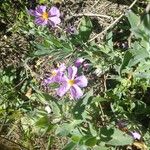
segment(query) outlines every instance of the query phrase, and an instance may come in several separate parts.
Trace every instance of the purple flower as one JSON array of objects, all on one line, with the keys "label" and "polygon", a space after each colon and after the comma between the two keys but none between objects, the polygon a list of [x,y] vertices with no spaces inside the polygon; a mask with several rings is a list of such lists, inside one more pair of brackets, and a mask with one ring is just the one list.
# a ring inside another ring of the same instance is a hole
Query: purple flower
[{"label": "purple flower", "polygon": [[53,27],[54,27],[61,22],[60,17],[59,19],[60,15],[60,12],[58,8],[53,6],[49,11],[46,10],[46,6],[42,5],[40,6],[38,6],[34,9],[36,10],[29,10],[30,14],[33,16],[35,16],[35,23],[38,25],[42,25],[42,26],[50,24],[48,25],[51,25]]},{"label": "purple flower", "polygon": [[140,140],[141,139],[141,135],[137,132],[133,131],[135,132],[130,132],[130,133],[134,140],[135,139]]},{"label": "purple flower", "polygon": [[57,69],[53,69],[51,72],[51,76],[45,79],[44,78],[44,83],[47,84],[54,83],[55,82],[59,82],[57,83],[61,82],[61,78],[63,77],[64,73],[64,72],[66,68],[64,64],[61,64]]},{"label": "purple flower", "polygon": [[75,66],[78,67],[80,67],[83,63],[85,60],[82,58],[78,58],[75,62]]},{"label": "purple flower", "polygon": [[58,94],[61,98],[64,94],[65,95],[69,90],[71,94],[71,96],[73,99],[78,99],[82,97],[83,95],[83,93],[80,87],[86,87],[88,82],[86,77],[83,75],[77,77],[77,67],[73,66],[72,67],[68,67],[68,78],[67,76],[63,76],[62,81],[61,80],[62,85],[57,89],[57,96]]}]

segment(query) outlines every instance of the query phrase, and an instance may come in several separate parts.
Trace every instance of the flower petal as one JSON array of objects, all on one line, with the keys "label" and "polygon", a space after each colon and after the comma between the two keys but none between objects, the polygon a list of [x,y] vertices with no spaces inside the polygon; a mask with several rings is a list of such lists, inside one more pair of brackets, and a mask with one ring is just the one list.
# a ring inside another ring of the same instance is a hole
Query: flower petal
[{"label": "flower petal", "polygon": [[83,75],[78,77],[75,79],[75,84],[76,84],[80,87],[86,87],[88,83],[87,78]]},{"label": "flower petal", "polygon": [[84,59],[82,58],[78,58],[75,62],[75,66],[78,67],[80,67],[84,61]]},{"label": "flower petal", "polygon": [[35,16],[35,10],[29,9],[28,12],[30,15]]},{"label": "flower petal", "polygon": [[83,93],[81,89],[80,90],[80,86],[79,88],[78,86],[74,84],[70,89],[71,95],[73,99],[78,99],[82,97],[83,95]]},{"label": "flower petal", "polygon": [[77,74],[77,67],[73,66],[72,67],[68,67],[68,78],[70,79],[74,79],[76,74]]},{"label": "flower petal", "polygon": [[49,23],[52,27],[56,27],[57,24],[60,24],[61,21],[59,17],[49,17]]},{"label": "flower petal", "polygon": [[43,19],[44,18],[39,17],[35,19],[35,24],[40,25],[46,25],[48,21]]},{"label": "flower petal", "polygon": [[58,70],[63,72],[64,70],[65,72],[66,67],[64,63],[63,63],[59,66]]},{"label": "flower petal", "polygon": [[51,77],[44,79],[43,83],[44,81],[44,84],[50,84],[51,82]]},{"label": "flower petal", "polygon": [[50,10],[49,11],[49,16],[61,17],[60,16],[60,12],[58,8],[53,6],[53,8],[52,6]]},{"label": "flower petal", "polygon": [[54,78],[55,82],[60,83],[66,83],[67,79],[64,77],[64,73],[59,71],[58,71],[56,76]]},{"label": "flower petal", "polygon": [[43,14],[41,13],[46,12],[46,6],[42,5],[41,6],[37,6],[36,9],[36,10],[39,14]]},{"label": "flower petal", "polygon": [[141,140],[139,139],[141,139],[141,135],[137,132],[131,132],[132,137],[135,139]]},{"label": "flower petal", "polygon": [[66,83],[64,84],[62,84],[57,90],[57,96],[58,94],[61,98],[64,94],[65,96],[65,94],[70,88],[70,86]]}]

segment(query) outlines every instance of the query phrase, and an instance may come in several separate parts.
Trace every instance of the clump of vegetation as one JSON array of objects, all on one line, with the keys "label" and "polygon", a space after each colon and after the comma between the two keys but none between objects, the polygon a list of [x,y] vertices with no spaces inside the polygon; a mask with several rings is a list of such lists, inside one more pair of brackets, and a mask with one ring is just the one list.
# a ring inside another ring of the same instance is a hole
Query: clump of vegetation
[{"label": "clump of vegetation", "polygon": [[[7,25],[0,36],[14,42],[5,42],[5,46],[2,52],[2,59],[0,73],[1,80],[0,81],[0,139],[0,149],[34,149],[47,150],[51,149],[76,150],[148,150],[150,147],[150,103],[149,97],[150,87],[150,25],[149,5],[147,1],[140,2],[136,0],[132,2],[128,2],[129,6],[120,16],[117,15],[105,29],[95,35],[93,32],[95,29],[95,22],[91,17],[99,16],[91,13],[72,15],[68,24],[65,21],[64,11],[61,6],[66,3],[62,1],[56,2],[47,0],[18,2],[9,0],[0,3],[2,11],[7,9],[11,11],[4,11],[0,16],[2,20],[1,24]],[[19,35],[22,40],[18,40],[23,46],[16,45],[11,43],[16,43],[13,35]],[[8,62],[4,57],[7,51],[8,46],[9,55]],[[74,22],[72,18],[78,16],[82,17]],[[105,18],[113,18],[106,15],[98,15]],[[12,10],[10,4],[17,6]],[[23,47],[23,52],[19,49]],[[12,17],[9,20],[8,16]],[[4,43],[2,39],[0,42]]]}]

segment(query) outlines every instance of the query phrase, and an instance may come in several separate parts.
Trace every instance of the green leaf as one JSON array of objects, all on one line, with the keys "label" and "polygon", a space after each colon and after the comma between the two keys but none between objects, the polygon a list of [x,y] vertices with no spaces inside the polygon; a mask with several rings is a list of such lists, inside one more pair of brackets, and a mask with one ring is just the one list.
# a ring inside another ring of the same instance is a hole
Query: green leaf
[{"label": "green leaf", "polygon": [[48,50],[44,49],[42,50],[38,50],[35,52],[34,53],[35,56],[40,56],[51,55],[52,51],[51,53],[50,49]]},{"label": "green leaf", "polygon": [[101,102],[107,102],[108,100],[100,96],[97,96],[92,99],[92,103]]},{"label": "green leaf", "polygon": [[104,146],[95,146],[94,145],[93,150],[107,150],[109,149]]},{"label": "green leaf", "polygon": [[131,11],[128,11],[127,15],[126,15],[130,23],[132,29],[136,28],[139,23],[140,23],[140,19],[136,14]]},{"label": "green leaf", "polygon": [[92,136],[96,137],[97,136],[97,132],[92,124],[90,122],[88,123],[89,125],[89,129]]},{"label": "green leaf", "polygon": [[41,101],[39,102],[43,102],[45,105],[48,101],[49,102],[49,106],[50,105],[54,115],[56,116],[54,117],[58,116],[56,117],[61,116],[62,112],[61,114],[61,106],[58,104],[57,99],[56,99],[52,96],[46,93],[38,93],[36,94],[37,98]]},{"label": "green leaf", "polygon": [[106,142],[112,139],[111,136],[113,135],[114,131],[112,128],[105,127],[101,127],[103,128],[100,128],[100,137],[102,142]]},{"label": "green leaf", "polygon": [[133,57],[129,62],[128,66],[130,67],[136,65],[136,64],[141,62],[145,60],[145,59],[149,57],[149,54],[145,48],[138,48],[140,49],[135,49],[131,51]]},{"label": "green leaf", "polygon": [[74,130],[77,125],[82,123],[84,121],[80,120],[74,120],[70,123],[63,123],[62,125],[58,126],[57,131],[56,129],[56,134],[63,136],[66,136],[72,133],[73,130],[74,132]]},{"label": "green leaf", "polygon": [[85,141],[85,145],[92,147],[96,145],[97,142],[96,137],[92,137],[90,138]]},{"label": "green leaf", "polygon": [[142,18],[141,19],[146,29],[147,28],[149,31],[150,29],[150,14],[149,13],[142,15]]},{"label": "green leaf", "polygon": [[76,150],[89,150],[89,148],[87,146],[83,145],[77,145],[77,146]]},{"label": "green leaf", "polygon": [[93,28],[92,23],[89,17],[83,17],[81,21],[79,29],[79,33],[80,39],[84,42],[86,42],[89,38],[90,35],[92,31],[92,26]]},{"label": "green leaf", "polygon": [[39,0],[39,3],[42,4],[48,2],[48,0]]},{"label": "green leaf", "polygon": [[41,43],[34,43],[35,48],[36,46],[37,51],[33,53],[33,55],[38,56],[52,55],[55,59],[61,59],[68,55],[69,54],[74,51],[70,43],[70,41],[62,39],[56,37],[51,34],[47,35],[43,33],[43,34],[39,36],[43,39]]},{"label": "green leaf", "polygon": [[82,136],[75,135],[74,134],[71,138],[72,141],[76,143],[78,143],[80,141],[81,137]]},{"label": "green leaf", "polygon": [[35,124],[35,125],[40,127],[43,128],[48,126],[49,125],[49,121],[47,116],[43,116],[45,117],[41,117]]},{"label": "green leaf", "polygon": [[76,145],[76,143],[72,142],[68,143],[62,150],[74,150]]},{"label": "green leaf", "polygon": [[111,137],[112,139],[106,143],[107,145],[116,146],[123,146],[128,145],[133,143],[133,138],[125,133],[119,130],[120,129],[115,129],[113,135]]},{"label": "green leaf", "polygon": [[86,113],[85,109],[87,105],[91,103],[92,99],[93,98],[89,98],[93,95],[93,89],[91,89],[86,95],[86,97],[78,101],[72,110],[73,114],[75,119],[81,119],[86,118]]},{"label": "green leaf", "polygon": [[55,89],[59,87],[59,84],[57,83],[52,83],[48,86],[50,86],[50,88]]},{"label": "green leaf", "polygon": [[120,75],[122,71],[122,70],[126,68],[128,65],[132,57],[133,57],[131,52],[129,51],[127,51],[124,56],[122,64],[120,68]]},{"label": "green leaf", "polygon": [[59,126],[58,127],[56,130],[55,134],[63,136],[65,136],[69,135],[69,134],[73,128],[71,124],[63,123],[65,124],[63,124]]}]

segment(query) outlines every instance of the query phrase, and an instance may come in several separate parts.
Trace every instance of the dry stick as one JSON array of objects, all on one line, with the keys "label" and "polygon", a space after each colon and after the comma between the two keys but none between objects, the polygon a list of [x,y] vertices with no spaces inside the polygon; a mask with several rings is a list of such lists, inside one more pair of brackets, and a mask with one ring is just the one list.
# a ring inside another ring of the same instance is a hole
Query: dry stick
[{"label": "dry stick", "polygon": [[76,14],[72,16],[75,17],[85,16],[94,17],[99,17],[103,18],[112,19],[112,17],[107,15],[98,14],[90,13],[79,13],[81,14]]},{"label": "dry stick", "polygon": [[96,6],[100,1],[101,0],[99,0],[96,2],[95,3],[92,7],[92,8]]},{"label": "dry stick", "polygon": [[[95,39],[105,33],[117,23],[124,15],[125,14],[122,14],[112,23],[104,30],[98,34],[88,41],[89,42],[93,41]],[[128,9],[131,9],[135,4],[138,0],[134,0],[132,4],[130,5]]]}]

